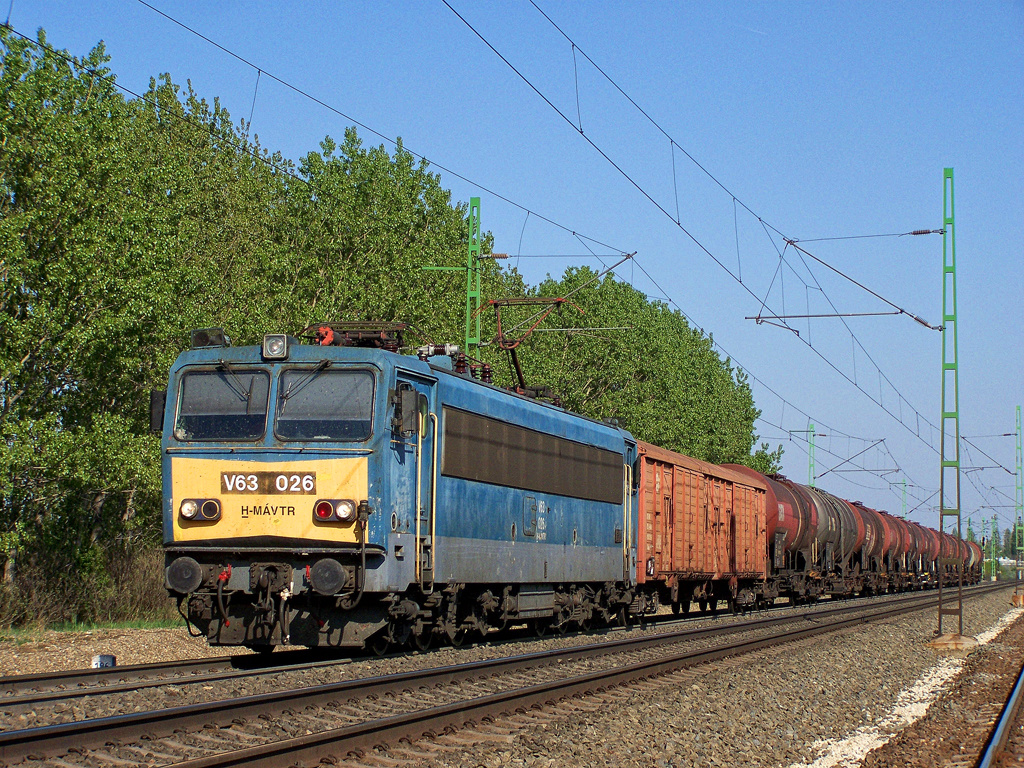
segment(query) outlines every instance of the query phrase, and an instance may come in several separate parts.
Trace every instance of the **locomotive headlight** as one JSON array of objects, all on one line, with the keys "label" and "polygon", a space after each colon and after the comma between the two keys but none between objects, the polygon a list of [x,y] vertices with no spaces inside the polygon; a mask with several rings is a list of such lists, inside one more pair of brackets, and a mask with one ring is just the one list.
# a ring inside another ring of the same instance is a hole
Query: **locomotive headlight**
[{"label": "locomotive headlight", "polygon": [[284,334],[265,334],[262,350],[262,355],[264,359],[283,359],[287,358],[288,351],[287,346],[287,336]]},{"label": "locomotive headlight", "polygon": [[192,500],[184,500],[180,507],[180,513],[183,518],[190,520],[195,518],[199,510],[197,503]]},{"label": "locomotive headlight", "polygon": [[219,518],[221,513],[220,504],[218,500],[214,499],[208,499],[203,502],[200,508],[200,512],[202,517],[207,520],[215,520]]},{"label": "locomotive headlight", "polygon": [[356,510],[354,502],[347,500],[343,500],[338,503],[336,513],[339,519],[346,522],[349,522],[355,519]]},{"label": "locomotive headlight", "polygon": [[322,500],[317,502],[314,508],[314,514],[317,519],[325,521],[331,519],[334,515],[334,507],[330,501]]}]

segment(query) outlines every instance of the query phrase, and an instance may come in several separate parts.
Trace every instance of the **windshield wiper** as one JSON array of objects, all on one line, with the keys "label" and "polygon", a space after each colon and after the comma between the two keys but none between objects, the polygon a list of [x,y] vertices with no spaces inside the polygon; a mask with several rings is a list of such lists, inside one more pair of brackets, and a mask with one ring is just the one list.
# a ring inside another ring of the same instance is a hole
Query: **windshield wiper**
[{"label": "windshield wiper", "polygon": [[332,361],[328,360],[323,360],[304,377],[292,383],[284,393],[280,397],[282,402],[286,401],[291,397],[295,395],[311,382],[320,372],[331,366]]},{"label": "windshield wiper", "polygon": [[246,389],[245,383],[239,376],[237,370],[224,359],[219,359],[219,366],[223,368],[232,377],[238,388],[237,389],[231,388],[241,400],[250,401],[253,387],[255,380],[255,376],[251,377],[248,389]]}]

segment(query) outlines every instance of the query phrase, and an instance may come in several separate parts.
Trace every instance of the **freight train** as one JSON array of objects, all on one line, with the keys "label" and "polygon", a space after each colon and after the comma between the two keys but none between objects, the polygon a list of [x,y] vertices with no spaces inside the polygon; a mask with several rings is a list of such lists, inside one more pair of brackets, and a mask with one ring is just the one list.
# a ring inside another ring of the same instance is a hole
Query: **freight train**
[{"label": "freight train", "polygon": [[596,421],[489,383],[450,345],[425,345],[413,355],[400,354],[404,325],[324,323],[298,335],[268,334],[260,346],[233,347],[221,329],[198,330],[170,370],[168,390],[151,395],[151,424],[162,436],[163,512],[166,586],[190,628],[215,645],[240,645],[265,651],[283,645],[383,651],[405,645],[423,649],[439,639],[457,645],[469,637],[527,623],[537,634],[632,620],[668,604],[677,612],[715,609],[720,601],[737,610],[788,597],[795,601],[932,586],[956,581],[958,562],[967,581],[978,580],[979,547],[778,477],[769,478],[741,466],[717,467],[638,441],[614,423]]}]

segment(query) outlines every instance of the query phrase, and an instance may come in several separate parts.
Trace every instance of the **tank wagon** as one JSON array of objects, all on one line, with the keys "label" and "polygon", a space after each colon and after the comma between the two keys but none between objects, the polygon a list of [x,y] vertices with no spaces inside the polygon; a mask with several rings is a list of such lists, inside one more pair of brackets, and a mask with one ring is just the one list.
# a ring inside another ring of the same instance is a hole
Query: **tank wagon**
[{"label": "tank wagon", "polygon": [[166,586],[189,625],[212,643],[270,650],[279,645],[384,650],[404,643],[423,649],[437,638],[459,645],[467,636],[527,623],[538,633],[629,620],[669,604],[675,612],[715,609],[723,601],[734,611],[788,597],[796,602],[955,584],[959,561],[968,584],[980,579],[981,550],[977,545],[777,476],[768,477],[740,465],[717,466],[641,442],[613,424],[588,419],[546,402],[494,386],[468,369],[464,356],[448,345],[425,345],[413,355],[401,354],[403,325],[324,323],[293,337],[269,333],[260,346],[233,347],[220,329],[197,331],[170,371],[168,389],[151,400],[151,422],[161,432]]},{"label": "tank wagon", "polygon": [[165,398],[156,392],[151,414],[162,426],[166,584],[188,622],[214,644],[270,649],[280,644],[385,650],[406,641],[425,648],[437,636],[458,644],[468,634],[528,621],[539,631],[626,619],[637,598],[636,571],[637,490],[634,481],[637,444],[627,432],[488,384],[453,368],[451,346],[425,346],[412,356],[398,354],[401,328],[356,330],[343,323],[310,328],[313,344],[280,333],[266,336],[261,346],[232,347],[219,329],[197,332],[171,369]]},{"label": "tank wagon", "polygon": [[765,543],[769,564],[768,584],[760,591],[767,596],[787,596],[797,601],[813,601],[824,595],[844,597],[918,589],[956,583],[955,558],[963,564],[965,583],[976,583],[980,578],[981,549],[977,545],[868,507],[859,502],[842,500],[820,489],[794,483],[781,475],[766,476],[742,465],[725,465],[729,469],[754,481],[762,479],[766,490],[767,522]]}]

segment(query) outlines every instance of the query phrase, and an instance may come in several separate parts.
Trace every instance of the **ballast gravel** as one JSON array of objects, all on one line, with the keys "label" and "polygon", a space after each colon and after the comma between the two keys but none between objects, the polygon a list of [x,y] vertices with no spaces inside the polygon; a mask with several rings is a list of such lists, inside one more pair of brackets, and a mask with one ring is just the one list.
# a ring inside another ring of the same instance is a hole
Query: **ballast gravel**
[{"label": "ballast gravel", "polygon": [[[189,681],[186,677],[170,680],[160,686],[134,689],[118,693],[105,693],[99,687],[87,696],[69,696],[46,702],[38,702],[30,709],[16,706],[16,699],[0,699],[0,731],[20,729],[189,705],[197,703],[332,683],[340,681],[413,671],[599,642],[680,629],[688,630],[742,623],[750,617],[720,614],[716,616],[694,616],[682,623],[674,623],[670,626],[647,624],[648,629],[620,630],[614,629],[576,635],[498,640],[460,648],[442,647],[425,653],[407,652],[378,658],[372,657],[339,658],[338,663],[310,668],[295,667],[289,670],[217,681]],[[787,608],[754,616],[794,617],[829,609],[831,604],[826,602],[814,607]],[[709,637],[683,641],[688,650],[722,643],[721,638]],[[760,636],[775,631],[771,628],[761,628],[742,633],[744,637]],[[601,667],[616,664],[614,657],[590,664]],[[866,608],[872,601],[864,600],[851,605]]]},{"label": "ballast gravel", "polygon": [[[884,719],[897,702],[897,697],[938,661],[938,653],[926,646],[936,627],[935,607],[880,623],[804,641],[691,670],[681,683],[623,688],[609,705],[586,710],[568,705],[549,714],[536,713],[530,726],[513,731],[510,743],[497,746],[486,743],[457,752],[446,750],[421,763],[432,768],[487,768],[560,766],[674,768],[697,766],[812,766],[827,750],[827,744]],[[964,600],[964,634],[978,633],[995,625],[1009,610],[1009,590]],[[816,765],[860,765],[860,759],[850,762],[821,761]]]},{"label": "ballast gravel", "polygon": [[[509,736],[472,742],[471,731],[461,737],[463,745],[398,761],[440,768],[497,768],[507,766],[653,766],[660,768],[687,766],[810,766],[826,752],[826,745],[885,718],[900,694],[937,662],[937,654],[925,645],[935,630],[936,610],[932,607],[907,616],[700,667],[672,676],[672,682],[653,680],[640,686],[615,689],[600,701],[561,704],[495,727]],[[0,714],[0,730],[53,722],[184,703],[200,699],[219,699],[276,689],[533,652],[549,647],[594,643],[597,637],[572,635],[536,641],[507,641],[374,659],[358,659],[332,667],[233,681],[217,685],[173,685],[121,697],[95,696],[28,713]],[[1009,611],[1009,591],[965,599],[965,633],[972,634],[990,628]],[[220,655],[230,650],[195,646],[181,656]],[[689,626],[731,622],[731,617],[693,620]],[[368,754],[363,765],[394,765],[394,758],[378,761]],[[133,661],[161,661],[159,643],[154,654]],[[79,642],[77,651],[105,651]],[[816,768],[835,765],[856,765],[860,763],[817,763]],[[61,648],[53,647],[53,655],[62,656]],[[609,640],[625,636],[611,632]]]}]

